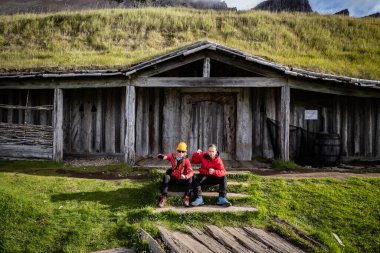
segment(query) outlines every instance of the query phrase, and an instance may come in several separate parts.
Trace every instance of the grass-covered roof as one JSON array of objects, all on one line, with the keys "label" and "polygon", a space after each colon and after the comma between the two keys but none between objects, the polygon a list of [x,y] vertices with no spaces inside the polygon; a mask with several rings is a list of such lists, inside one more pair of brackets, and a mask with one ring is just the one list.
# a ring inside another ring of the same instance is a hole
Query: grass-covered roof
[{"label": "grass-covered roof", "polygon": [[105,10],[68,13],[45,14],[30,14],[7,16],[0,16],[0,71],[5,72],[39,70],[64,70],[118,68],[125,69],[133,64],[144,61],[153,57],[201,40],[209,40],[289,66],[322,72],[368,79],[380,79],[380,20],[372,18],[360,19],[340,16],[294,13],[281,13],[277,14],[255,11],[236,12],[232,11],[208,11],[185,9],[148,8],[144,9]]}]

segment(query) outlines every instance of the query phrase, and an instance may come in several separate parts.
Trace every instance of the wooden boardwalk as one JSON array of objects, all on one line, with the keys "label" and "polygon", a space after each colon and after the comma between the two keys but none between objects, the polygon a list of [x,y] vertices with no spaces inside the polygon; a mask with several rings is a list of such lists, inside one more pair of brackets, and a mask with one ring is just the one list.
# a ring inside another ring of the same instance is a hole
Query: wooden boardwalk
[{"label": "wooden boardwalk", "polygon": [[[177,231],[171,231],[162,226],[157,226],[163,243],[170,249],[170,252],[175,252],[180,253],[184,252],[195,253],[280,253],[304,253],[305,251],[290,243],[276,234],[252,227],[245,227],[241,228],[233,227],[226,227],[222,228],[212,225],[205,225],[203,229],[187,226],[188,233],[185,233]],[[165,250],[154,248],[156,249],[149,249],[153,252],[157,252],[161,253]]]}]

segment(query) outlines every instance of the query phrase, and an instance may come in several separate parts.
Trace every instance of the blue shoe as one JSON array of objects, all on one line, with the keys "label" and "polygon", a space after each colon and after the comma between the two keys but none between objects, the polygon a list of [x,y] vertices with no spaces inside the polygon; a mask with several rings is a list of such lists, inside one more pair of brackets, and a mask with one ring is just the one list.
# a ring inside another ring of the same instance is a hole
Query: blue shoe
[{"label": "blue shoe", "polygon": [[219,197],[217,203],[217,205],[221,205],[227,207],[232,206],[232,202],[231,204],[225,197]]},{"label": "blue shoe", "polygon": [[192,206],[199,206],[204,204],[203,197],[201,196],[199,197],[197,197],[196,200],[191,203]]}]

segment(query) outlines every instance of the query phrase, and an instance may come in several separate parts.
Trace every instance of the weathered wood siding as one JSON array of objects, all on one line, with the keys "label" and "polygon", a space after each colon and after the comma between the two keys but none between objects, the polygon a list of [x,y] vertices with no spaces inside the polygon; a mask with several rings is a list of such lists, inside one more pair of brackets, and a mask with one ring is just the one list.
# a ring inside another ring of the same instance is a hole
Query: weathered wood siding
[{"label": "weathered wood siding", "polygon": [[[380,149],[379,145],[380,127],[379,113],[380,109],[379,103],[379,99],[371,98],[363,98],[340,96],[320,93],[292,90],[291,97],[291,125],[302,128],[307,131],[314,133],[322,132],[329,133],[337,133],[341,138],[341,151],[343,158],[371,158],[380,157]],[[318,120],[305,120],[304,110],[318,110]]]},{"label": "weathered wood siding", "polygon": [[63,126],[64,138],[64,153],[69,154],[86,154],[105,153],[109,154],[120,153],[124,153],[125,123],[125,88],[106,88],[104,89],[86,89],[64,90],[64,122]]},{"label": "weathered wood siding", "polygon": [[53,155],[53,129],[52,124],[53,102],[53,91],[49,90],[2,90],[0,94],[0,158],[7,158],[38,159],[52,159]]}]

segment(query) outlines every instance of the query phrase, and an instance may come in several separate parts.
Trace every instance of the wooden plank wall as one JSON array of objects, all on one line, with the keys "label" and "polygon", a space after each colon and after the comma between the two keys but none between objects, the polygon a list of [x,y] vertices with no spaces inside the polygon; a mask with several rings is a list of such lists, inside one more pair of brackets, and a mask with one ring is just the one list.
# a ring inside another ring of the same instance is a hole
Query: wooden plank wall
[{"label": "wooden plank wall", "polygon": [[[341,136],[341,144],[342,156],[349,158],[380,158],[380,148],[379,143],[380,137],[380,99],[370,98],[349,97],[310,92],[298,91],[293,90],[291,98],[291,125],[303,128],[311,132],[317,132],[336,133]],[[319,114],[319,119],[314,121],[308,121],[304,119],[304,111],[305,109],[318,110]]]},{"label": "wooden plank wall", "polygon": [[[163,138],[166,136],[165,145],[170,145],[169,139],[174,138],[172,135],[178,136],[173,131],[172,127],[174,119],[173,117],[178,115],[178,113],[174,114],[172,113],[178,108],[179,102],[177,101],[177,97],[166,94],[166,96],[172,97],[168,101],[168,103],[164,109],[164,91],[160,88],[136,88],[136,130],[135,128],[136,135],[136,155],[141,156],[146,156],[159,153],[164,151],[169,152],[170,148],[162,149]],[[170,124],[163,125],[163,118],[167,118]],[[172,94],[172,91],[167,93]],[[177,124],[177,129],[179,129]]]},{"label": "wooden plank wall", "polygon": [[125,134],[125,88],[105,88],[103,89],[85,89],[65,90],[64,95],[64,138],[65,142],[64,149],[64,153],[69,154],[89,154],[104,153],[108,154],[123,153],[125,148],[124,142]]}]

